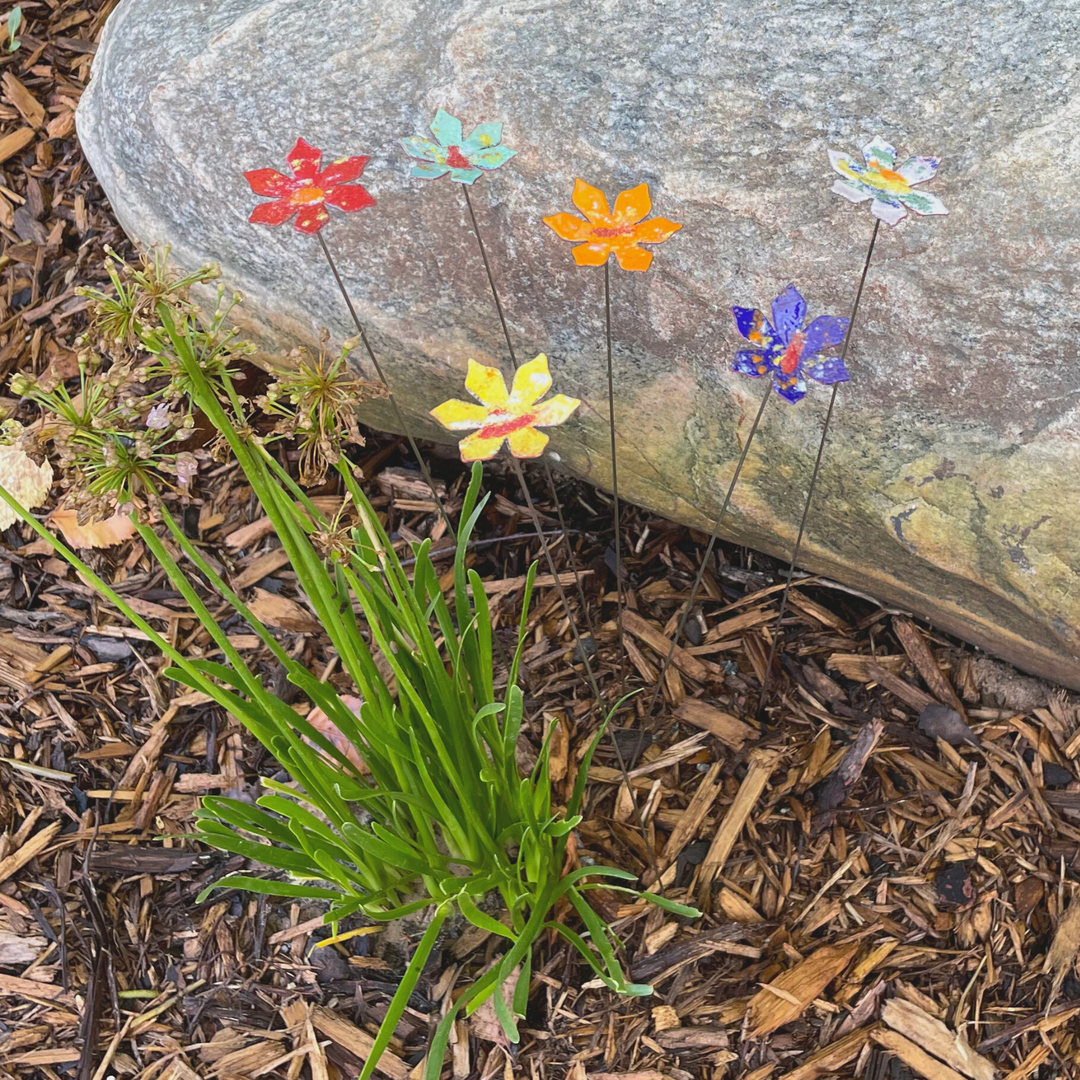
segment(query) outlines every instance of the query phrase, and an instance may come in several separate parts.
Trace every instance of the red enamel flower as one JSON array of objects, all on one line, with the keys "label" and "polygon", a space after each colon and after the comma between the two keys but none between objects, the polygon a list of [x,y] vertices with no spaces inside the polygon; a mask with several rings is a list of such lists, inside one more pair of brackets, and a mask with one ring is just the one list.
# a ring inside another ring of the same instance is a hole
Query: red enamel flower
[{"label": "red enamel flower", "polygon": [[356,183],[369,160],[368,156],[356,156],[336,161],[320,172],[322,153],[300,137],[287,159],[294,177],[289,177],[272,169],[262,169],[245,172],[245,177],[256,194],[274,199],[256,206],[249,217],[249,222],[274,226],[282,225],[296,214],[295,229],[315,235],[331,219],[327,207],[334,206],[349,213],[374,205],[376,201],[362,185]]}]

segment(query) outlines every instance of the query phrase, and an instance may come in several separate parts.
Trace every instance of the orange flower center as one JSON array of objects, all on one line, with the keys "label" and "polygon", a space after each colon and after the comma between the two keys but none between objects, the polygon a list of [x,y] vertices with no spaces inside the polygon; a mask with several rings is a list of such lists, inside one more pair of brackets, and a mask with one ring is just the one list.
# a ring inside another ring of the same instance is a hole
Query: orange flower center
[{"label": "orange flower center", "polygon": [[805,342],[805,335],[798,331],[792,338],[780,360],[780,367],[782,372],[787,375],[793,374],[796,370]]},{"label": "orange flower center", "polygon": [[877,170],[881,176],[892,183],[907,186],[907,182],[903,176],[897,172],[884,167],[879,163],[875,163]]},{"label": "orange flower center", "polygon": [[594,228],[592,231],[593,236],[599,238],[606,239],[633,234],[635,227],[634,225],[623,224],[619,226]]},{"label": "orange flower center", "polygon": [[473,167],[469,161],[461,152],[459,147],[455,145],[449,147],[447,152],[446,159],[447,164],[452,168],[457,169],[472,169]]},{"label": "orange flower center", "polygon": [[290,201],[295,204],[300,205],[308,205],[325,201],[326,193],[324,189],[313,186],[309,184],[304,184],[296,189],[290,196]]},{"label": "orange flower center", "polygon": [[504,438],[517,431],[531,426],[536,418],[536,413],[530,412],[515,416],[510,414],[493,412],[489,417],[490,422],[479,431],[479,437],[484,439],[495,438]]}]

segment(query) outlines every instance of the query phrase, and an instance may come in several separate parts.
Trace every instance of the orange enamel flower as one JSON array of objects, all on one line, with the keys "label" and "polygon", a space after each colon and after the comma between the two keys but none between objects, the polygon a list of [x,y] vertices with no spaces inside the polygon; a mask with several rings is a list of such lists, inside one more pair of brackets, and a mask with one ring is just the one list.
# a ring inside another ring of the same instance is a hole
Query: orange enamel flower
[{"label": "orange enamel flower", "polygon": [[547,435],[536,428],[559,425],[573,413],[581,401],[560,394],[539,402],[551,387],[547,356],[542,354],[521,366],[515,373],[512,390],[508,392],[500,370],[469,361],[465,387],[481,405],[452,398],[431,411],[431,415],[445,427],[453,431],[479,429],[459,442],[461,458],[465,463],[493,458],[506,440],[512,455],[518,458],[535,458],[541,456],[549,440]]},{"label": "orange enamel flower", "polygon": [[618,194],[613,211],[609,209],[605,194],[577,178],[572,200],[587,220],[583,220],[569,213],[560,213],[542,219],[562,239],[580,242],[573,252],[577,264],[581,266],[603,266],[613,252],[622,270],[643,272],[649,268],[654,254],[638,246],[643,243],[658,244],[669,238],[681,225],[659,217],[645,220],[652,209],[647,183]]}]

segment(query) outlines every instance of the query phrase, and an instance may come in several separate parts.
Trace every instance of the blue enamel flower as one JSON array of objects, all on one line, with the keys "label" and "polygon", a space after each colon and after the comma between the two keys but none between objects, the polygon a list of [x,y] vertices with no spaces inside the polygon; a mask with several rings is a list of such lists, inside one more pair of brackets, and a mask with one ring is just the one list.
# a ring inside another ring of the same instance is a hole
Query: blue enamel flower
[{"label": "blue enamel flower", "polygon": [[438,143],[418,136],[412,136],[398,140],[406,153],[419,162],[412,167],[410,175],[415,178],[435,180],[449,173],[451,180],[470,185],[486,171],[493,170],[504,164],[518,152],[501,144],[502,124],[498,122],[486,123],[476,126],[468,138],[464,139],[461,121],[440,109],[430,128]]},{"label": "blue enamel flower", "polygon": [[804,327],[807,303],[792,283],[772,303],[772,323],[758,309],[731,307],[739,333],[755,348],[737,353],[731,370],[756,378],[771,374],[775,391],[790,403],[799,402],[807,393],[806,377],[827,385],[848,381],[850,376],[842,360],[837,356],[821,356],[842,344],[850,319],[828,315],[819,316]]}]

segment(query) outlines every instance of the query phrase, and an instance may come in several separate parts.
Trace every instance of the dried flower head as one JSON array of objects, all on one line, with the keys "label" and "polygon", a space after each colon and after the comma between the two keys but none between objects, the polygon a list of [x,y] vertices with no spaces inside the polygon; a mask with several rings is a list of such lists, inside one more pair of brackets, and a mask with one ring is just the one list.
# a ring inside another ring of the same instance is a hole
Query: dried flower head
[{"label": "dried flower head", "polygon": [[329,333],[323,331],[322,346],[314,358],[308,350],[296,349],[287,359],[296,369],[280,376],[256,402],[268,413],[281,417],[275,427],[275,434],[298,438],[300,453],[300,483],[314,487],[324,481],[328,465],[337,463],[346,444],[364,445],[356,417],[356,407],[364,401],[388,396],[385,387],[354,377],[347,359],[356,341],[347,341],[335,359],[326,351]]},{"label": "dried flower head", "polygon": [[112,248],[106,247],[105,268],[113,287],[113,293],[87,287],[76,290],[78,294],[92,299],[90,338],[100,340],[108,347],[116,346],[133,347],[141,344],[146,326],[157,326],[156,307],[162,301],[187,305],[190,286],[220,277],[220,268],[211,265],[188,275],[177,275],[168,268],[170,247],[154,248],[142,254],[139,267],[123,261]]}]

